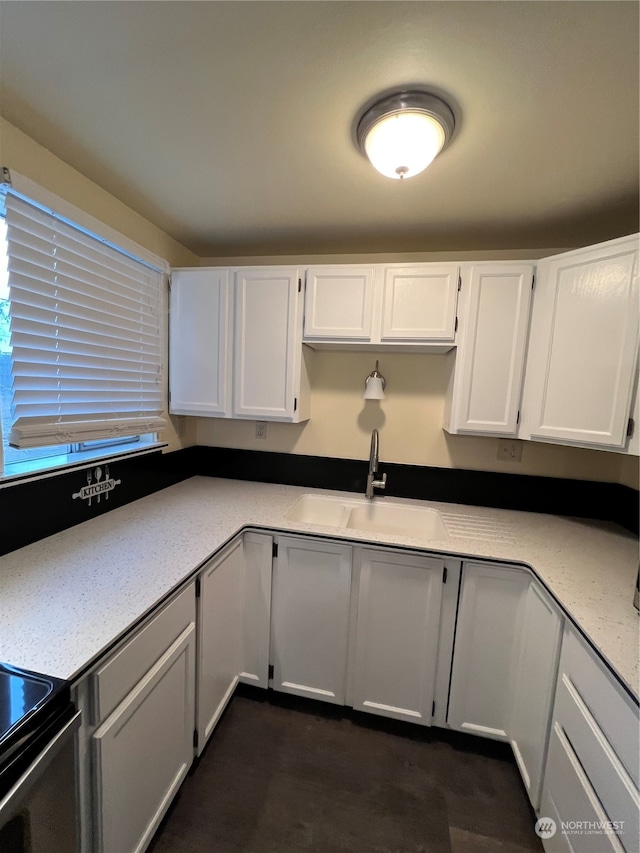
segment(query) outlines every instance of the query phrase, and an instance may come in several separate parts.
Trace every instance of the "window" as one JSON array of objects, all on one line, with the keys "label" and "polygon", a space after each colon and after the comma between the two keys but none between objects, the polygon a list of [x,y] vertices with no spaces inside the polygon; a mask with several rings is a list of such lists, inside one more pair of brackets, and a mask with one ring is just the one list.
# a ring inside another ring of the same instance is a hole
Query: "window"
[{"label": "window", "polygon": [[7,219],[0,218],[0,415],[5,477],[156,446],[156,433],[166,425],[162,415],[165,408],[162,291],[162,272],[42,205],[10,190],[6,198]]}]

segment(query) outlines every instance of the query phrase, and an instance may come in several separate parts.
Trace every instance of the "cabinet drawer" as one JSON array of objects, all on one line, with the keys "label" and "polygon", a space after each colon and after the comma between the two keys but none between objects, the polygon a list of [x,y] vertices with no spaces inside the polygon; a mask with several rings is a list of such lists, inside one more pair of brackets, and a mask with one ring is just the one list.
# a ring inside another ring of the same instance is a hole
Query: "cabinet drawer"
[{"label": "cabinet drawer", "polygon": [[560,666],[560,673],[566,675],[634,782],[639,787],[639,769],[638,765],[639,741],[638,708],[592,651],[587,647],[572,628],[566,628]]},{"label": "cabinet drawer", "polygon": [[624,768],[569,678],[565,674],[559,679],[555,710],[555,722],[563,731],[598,797],[610,821],[622,822],[623,828],[620,839],[626,849],[632,851],[639,836],[639,803],[638,791],[633,781]]},{"label": "cabinet drawer", "polygon": [[608,819],[567,738],[557,722],[552,728],[540,816],[554,819],[557,825],[555,834],[544,842],[545,853],[611,853],[622,853],[623,848],[617,835],[603,832],[590,833],[590,825],[606,823]]},{"label": "cabinet drawer", "polygon": [[97,670],[91,675],[92,703],[92,723],[97,724],[109,714],[132,689],[188,625],[195,621],[195,595],[192,583],[175,599],[156,615]]}]

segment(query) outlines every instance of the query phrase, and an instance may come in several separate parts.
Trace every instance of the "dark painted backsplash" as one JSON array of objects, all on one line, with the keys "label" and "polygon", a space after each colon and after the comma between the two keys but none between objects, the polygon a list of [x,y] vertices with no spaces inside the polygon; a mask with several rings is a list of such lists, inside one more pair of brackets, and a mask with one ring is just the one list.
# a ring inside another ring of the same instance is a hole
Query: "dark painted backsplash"
[{"label": "dark painted backsplash", "polygon": [[[79,493],[88,484],[87,469],[64,473],[0,489],[0,553],[6,553],[160,490],[196,474],[217,477],[342,490],[364,494],[368,464],[364,461],[206,447],[194,447],[166,454],[160,452],[109,463],[109,479],[120,482],[110,491],[82,498]],[[637,490],[617,484],[477,471],[381,463],[380,470],[388,475],[385,495],[574,516],[614,522],[634,532],[638,532],[639,503]],[[102,484],[104,467],[96,463],[92,468],[102,467],[100,474]]]}]

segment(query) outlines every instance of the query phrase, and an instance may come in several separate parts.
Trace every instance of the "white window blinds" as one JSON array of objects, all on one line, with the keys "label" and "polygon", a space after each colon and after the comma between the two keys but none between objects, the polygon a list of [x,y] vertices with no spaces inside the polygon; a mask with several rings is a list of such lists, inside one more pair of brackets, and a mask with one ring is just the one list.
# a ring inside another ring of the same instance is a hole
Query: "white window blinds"
[{"label": "white window blinds", "polygon": [[10,444],[22,448],[150,433],[164,429],[167,423],[161,416],[166,407],[163,368],[162,273],[23,198],[7,192],[6,207],[11,325],[13,414]]}]

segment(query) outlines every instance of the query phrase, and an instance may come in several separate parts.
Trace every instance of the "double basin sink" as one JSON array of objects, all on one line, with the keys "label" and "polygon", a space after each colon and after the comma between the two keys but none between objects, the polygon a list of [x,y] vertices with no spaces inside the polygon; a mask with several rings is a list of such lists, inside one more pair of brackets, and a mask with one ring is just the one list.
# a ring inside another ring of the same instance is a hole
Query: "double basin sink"
[{"label": "double basin sink", "polygon": [[385,499],[363,500],[308,494],[302,496],[285,516],[288,520],[376,533],[392,534],[423,539],[448,540],[448,534],[439,512],[434,509],[387,502]]}]

